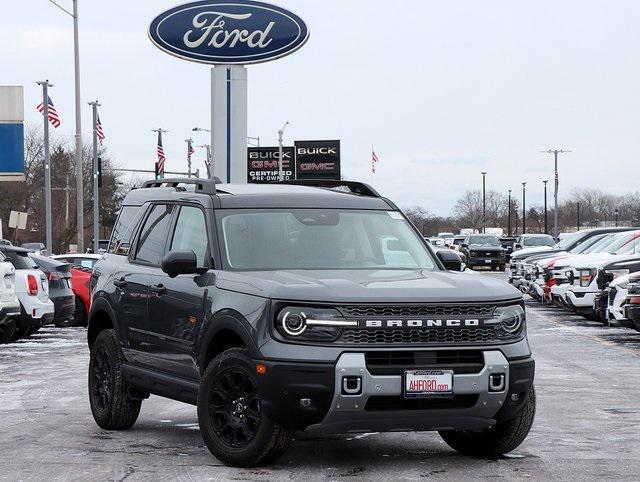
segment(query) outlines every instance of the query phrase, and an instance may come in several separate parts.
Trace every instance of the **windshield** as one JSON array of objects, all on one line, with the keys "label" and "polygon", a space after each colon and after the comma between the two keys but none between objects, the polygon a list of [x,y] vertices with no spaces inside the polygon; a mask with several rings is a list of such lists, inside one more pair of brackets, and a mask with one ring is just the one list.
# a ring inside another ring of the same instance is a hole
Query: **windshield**
[{"label": "windshield", "polygon": [[555,246],[556,249],[561,250],[567,250],[571,246],[576,243],[579,239],[585,236],[585,232],[576,232],[559,241]]},{"label": "windshield", "polygon": [[619,235],[605,234],[603,235],[595,236],[584,243],[575,248],[572,252],[576,252],[582,254],[595,253],[602,252],[606,247],[615,242]]},{"label": "windshield", "polygon": [[586,252],[599,241],[602,240],[608,236],[610,236],[610,233],[606,234],[602,234],[593,236],[581,242],[569,251],[572,253],[577,254],[587,253]]},{"label": "windshield", "polygon": [[311,209],[271,210],[221,210],[218,220],[218,228],[224,241],[226,262],[231,269],[242,270],[318,269],[436,269],[435,262],[423,241],[399,212],[350,210]]},{"label": "windshield", "polygon": [[629,250],[633,252],[634,241],[637,239],[639,232],[632,232],[630,233],[626,233],[619,239],[614,243],[611,244],[606,250],[607,253],[616,254],[621,254]]},{"label": "windshield", "polygon": [[552,246],[556,243],[551,236],[536,236],[534,237],[525,237],[523,240],[523,245],[527,247],[542,246]]},{"label": "windshield", "polygon": [[500,247],[502,246],[499,240],[496,236],[491,236],[475,235],[469,237],[469,245],[494,246]]}]

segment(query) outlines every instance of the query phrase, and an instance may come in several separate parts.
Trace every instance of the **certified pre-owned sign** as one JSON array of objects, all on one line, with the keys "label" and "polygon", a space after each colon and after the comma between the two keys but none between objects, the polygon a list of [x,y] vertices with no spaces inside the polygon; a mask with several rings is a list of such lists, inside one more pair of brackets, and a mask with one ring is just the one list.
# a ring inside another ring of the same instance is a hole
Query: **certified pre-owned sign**
[{"label": "certified pre-owned sign", "polygon": [[[277,147],[251,147],[247,148],[247,160],[248,164],[247,175],[247,183],[269,183],[278,182],[279,178],[279,148]],[[282,164],[283,174],[283,180],[289,180],[294,179],[294,147],[283,147],[283,160]]]},{"label": "certified pre-owned sign", "polygon": [[171,54],[185,59],[208,64],[237,64],[242,65],[269,61],[289,54],[301,47],[307,41],[309,34],[307,26],[300,17],[282,8],[264,3],[247,0],[226,1],[222,0],[210,0],[184,4],[166,11],[154,18],[149,27],[149,35],[153,43],[159,48]]}]

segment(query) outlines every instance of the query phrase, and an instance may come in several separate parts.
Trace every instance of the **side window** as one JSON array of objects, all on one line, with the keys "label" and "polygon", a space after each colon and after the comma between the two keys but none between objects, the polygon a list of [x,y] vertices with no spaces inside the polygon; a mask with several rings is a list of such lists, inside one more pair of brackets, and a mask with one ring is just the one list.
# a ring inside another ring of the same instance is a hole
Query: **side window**
[{"label": "side window", "polygon": [[131,243],[131,239],[135,225],[136,220],[141,208],[140,206],[123,206],[114,227],[108,249],[109,254],[110,253],[127,256],[128,255]]},{"label": "side window", "polygon": [[153,206],[144,224],[140,233],[135,260],[142,261],[156,265],[160,265],[163,254],[168,233],[168,229],[171,218],[171,214],[173,209],[173,205],[165,205],[159,204]]},{"label": "side window", "polygon": [[189,206],[182,206],[180,210],[171,245],[171,250],[193,250],[197,258],[198,267],[205,267],[209,264],[206,262],[208,242],[205,217],[203,211],[198,208]]}]

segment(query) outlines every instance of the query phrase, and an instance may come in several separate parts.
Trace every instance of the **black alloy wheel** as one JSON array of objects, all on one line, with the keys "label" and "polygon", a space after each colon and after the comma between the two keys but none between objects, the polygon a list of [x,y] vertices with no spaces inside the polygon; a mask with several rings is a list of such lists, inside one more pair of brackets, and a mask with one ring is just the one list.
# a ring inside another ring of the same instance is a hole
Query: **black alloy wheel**
[{"label": "black alloy wheel", "polygon": [[254,377],[242,367],[235,366],[223,370],[215,377],[212,389],[209,394],[209,409],[214,431],[220,440],[226,445],[232,448],[240,448],[249,444],[255,437],[261,421],[261,411],[260,402],[256,394],[256,387]]},{"label": "black alloy wheel", "polygon": [[111,398],[111,391],[112,387],[113,373],[110,360],[105,348],[101,345],[97,350],[94,358],[94,362],[91,373],[92,383],[90,383],[91,391],[91,396],[97,408],[104,411],[109,405]]}]

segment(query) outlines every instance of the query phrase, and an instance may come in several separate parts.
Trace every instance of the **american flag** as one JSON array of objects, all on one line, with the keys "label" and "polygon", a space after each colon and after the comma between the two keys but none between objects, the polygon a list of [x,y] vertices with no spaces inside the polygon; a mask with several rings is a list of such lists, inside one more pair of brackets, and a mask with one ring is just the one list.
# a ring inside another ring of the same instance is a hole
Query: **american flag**
[{"label": "american flag", "polygon": [[376,171],[376,165],[379,161],[379,160],[372,146],[372,152],[371,167],[371,171],[373,175]]},{"label": "american flag", "polygon": [[192,142],[189,140],[187,143],[188,147],[187,152],[187,159],[189,163],[191,160],[192,154],[196,153],[192,146]]},{"label": "american flag", "polygon": [[97,115],[96,130],[96,134],[99,141],[102,146],[103,141],[105,137],[104,131],[100,120],[99,115]]},{"label": "american flag", "polygon": [[158,155],[157,170],[158,174],[161,178],[164,174],[164,165],[166,160],[165,155],[162,144],[162,139],[160,131],[158,134],[157,157]]},{"label": "american flag", "polygon": [[[58,114],[54,106],[50,97],[48,95],[48,119],[52,126],[55,128],[59,127],[61,124]],[[45,104],[41,103],[36,107],[39,112],[44,114],[44,105]]]}]

